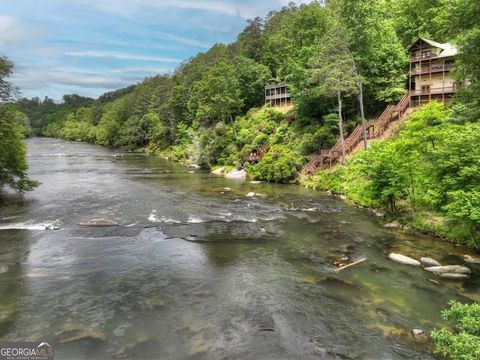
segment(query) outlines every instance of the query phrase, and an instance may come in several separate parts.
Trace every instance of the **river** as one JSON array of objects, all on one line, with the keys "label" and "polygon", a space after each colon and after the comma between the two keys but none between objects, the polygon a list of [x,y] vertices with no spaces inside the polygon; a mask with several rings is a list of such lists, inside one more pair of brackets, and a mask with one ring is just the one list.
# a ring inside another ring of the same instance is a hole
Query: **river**
[{"label": "river", "polygon": [[[43,183],[37,190],[22,196],[8,195],[7,204],[0,207],[0,339],[46,341],[53,345],[58,359],[104,359],[117,358],[172,359],[432,359],[427,346],[416,341],[408,334],[413,327],[430,331],[444,325],[439,314],[451,298],[463,301],[479,300],[480,268],[471,266],[473,274],[469,281],[442,280],[418,268],[393,263],[387,257],[392,250],[416,257],[429,255],[446,264],[462,263],[461,257],[468,250],[428,237],[409,235],[383,228],[381,221],[368,211],[356,208],[337,198],[299,187],[225,179],[200,170],[192,170],[157,157],[53,139],[29,139],[27,143],[31,177]],[[345,255],[353,261],[367,256],[366,262],[336,274],[332,262]],[[121,225],[113,227],[87,227],[78,224],[97,218],[110,219]],[[250,191],[261,196],[246,197]]]}]

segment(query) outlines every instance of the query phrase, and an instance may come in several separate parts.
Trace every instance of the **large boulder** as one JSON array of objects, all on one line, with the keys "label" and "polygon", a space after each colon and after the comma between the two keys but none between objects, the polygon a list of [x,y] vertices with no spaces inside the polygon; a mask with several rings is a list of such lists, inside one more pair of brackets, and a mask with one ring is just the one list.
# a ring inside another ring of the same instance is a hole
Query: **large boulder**
[{"label": "large boulder", "polygon": [[445,273],[466,274],[470,274],[471,270],[467,267],[458,265],[448,265],[444,266],[440,266],[426,267],[425,270],[430,272],[442,274]]},{"label": "large boulder", "polygon": [[388,257],[393,261],[401,264],[415,266],[419,266],[422,264],[417,260],[404,255],[395,253],[390,253]]},{"label": "large boulder", "polygon": [[231,179],[246,179],[246,171],[243,169],[239,170],[233,170],[226,174],[225,177]]},{"label": "large boulder", "polygon": [[476,258],[469,255],[464,255],[464,261],[468,263],[476,264],[480,264],[480,258]]},{"label": "large boulder", "polygon": [[429,257],[421,257],[420,261],[422,265],[426,267],[441,266],[441,264],[437,261]]}]

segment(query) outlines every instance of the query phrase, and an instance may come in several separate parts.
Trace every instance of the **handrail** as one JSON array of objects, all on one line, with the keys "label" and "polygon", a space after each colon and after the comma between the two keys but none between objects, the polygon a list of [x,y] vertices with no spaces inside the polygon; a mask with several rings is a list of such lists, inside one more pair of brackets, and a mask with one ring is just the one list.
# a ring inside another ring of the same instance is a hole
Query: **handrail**
[{"label": "handrail", "polygon": [[[370,134],[370,138],[376,138],[383,134],[391,122],[401,118],[406,110],[410,105],[411,92],[407,92],[396,105],[388,105],[378,119],[369,120],[366,125],[367,128],[373,128],[373,132]],[[317,164],[325,165],[327,158],[329,164],[333,164],[339,160],[341,156],[341,139],[340,137],[332,148],[328,149],[324,149],[320,150],[320,153],[313,157],[303,169],[303,173],[314,173],[318,168]],[[363,124],[359,124],[345,140],[344,138],[344,145],[345,153],[351,153],[357,144],[361,141],[363,129]]]}]

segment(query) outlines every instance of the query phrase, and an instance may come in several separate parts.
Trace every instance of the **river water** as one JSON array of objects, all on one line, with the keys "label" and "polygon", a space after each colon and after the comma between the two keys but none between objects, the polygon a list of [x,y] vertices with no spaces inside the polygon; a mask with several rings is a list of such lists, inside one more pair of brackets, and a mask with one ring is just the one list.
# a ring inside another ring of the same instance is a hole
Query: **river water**
[{"label": "river water", "polygon": [[[469,281],[442,280],[420,269],[393,263],[386,257],[392,250],[416,257],[429,255],[446,264],[462,263],[461,257],[468,251],[428,237],[411,236],[383,228],[381,222],[369,212],[354,207],[337,198],[298,187],[230,180],[198,170],[191,170],[156,157],[52,139],[29,139],[28,144],[29,175],[43,183],[38,189],[21,197],[10,194],[0,210],[0,339],[46,341],[53,345],[58,359],[138,358],[143,359],[430,359],[429,346],[414,340],[409,333],[412,328],[432,329],[443,325],[440,312],[452,298],[463,301],[479,300],[480,268],[471,266],[473,274]],[[367,256],[366,262],[336,274],[332,262],[345,255],[353,261]],[[87,227],[78,224],[99,218],[117,221],[120,227]],[[252,191],[263,196],[246,197]]]}]

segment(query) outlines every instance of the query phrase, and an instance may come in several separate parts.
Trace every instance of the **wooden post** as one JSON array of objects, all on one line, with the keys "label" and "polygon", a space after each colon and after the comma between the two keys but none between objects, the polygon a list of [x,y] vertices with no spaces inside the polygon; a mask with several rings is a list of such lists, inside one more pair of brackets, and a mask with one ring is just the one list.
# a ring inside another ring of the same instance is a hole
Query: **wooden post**
[{"label": "wooden post", "polygon": [[445,58],[443,58],[442,61],[442,103],[445,103]]},{"label": "wooden post", "polygon": [[430,57],[429,66],[429,101],[431,101],[432,85],[432,60]]}]

